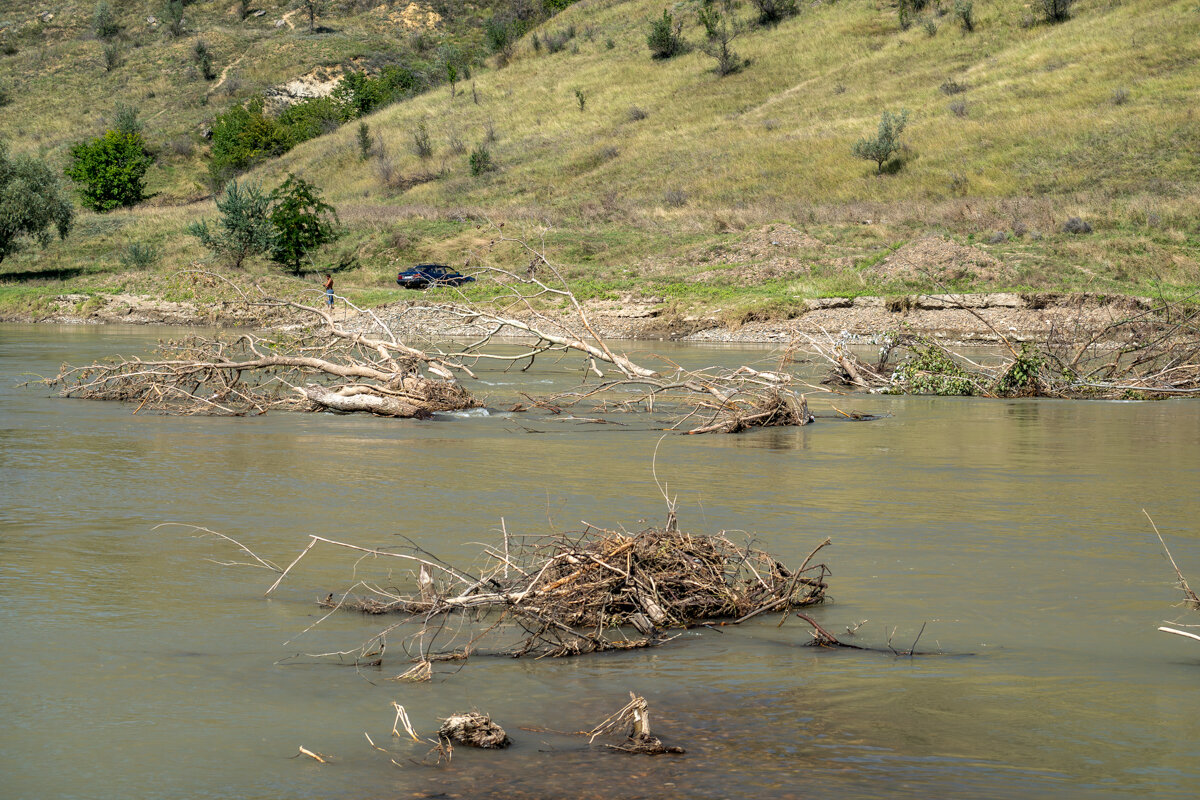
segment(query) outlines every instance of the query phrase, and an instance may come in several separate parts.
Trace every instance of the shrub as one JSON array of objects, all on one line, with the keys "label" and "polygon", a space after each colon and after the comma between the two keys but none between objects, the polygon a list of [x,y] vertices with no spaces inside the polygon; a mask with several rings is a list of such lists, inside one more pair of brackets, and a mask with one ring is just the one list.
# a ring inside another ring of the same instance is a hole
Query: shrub
[{"label": "shrub", "polygon": [[647,43],[653,59],[668,59],[684,52],[686,48],[681,32],[683,23],[681,19],[677,23],[668,11],[664,10],[661,18],[655,20],[647,37]]},{"label": "shrub", "polygon": [[107,42],[102,49],[102,60],[106,72],[110,72],[117,68],[120,64],[121,56],[121,50],[119,44],[115,42]]},{"label": "shrub", "polygon": [[569,27],[568,29],[551,32],[547,32],[542,35],[542,44],[550,54],[554,54],[563,51],[566,47],[570,40],[574,38],[575,32],[573,27]]},{"label": "shrub", "polygon": [[211,81],[216,77],[216,73],[213,64],[212,54],[204,41],[198,39],[193,50],[193,56],[199,70],[204,80]]},{"label": "shrub", "polygon": [[676,188],[668,190],[664,193],[664,202],[667,206],[677,208],[687,205],[687,195],[683,190]]},{"label": "shrub", "polygon": [[7,143],[0,139],[0,263],[7,256],[19,250],[25,238],[31,238],[44,247],[50,243],[52,225],[61,240],[67,236],[73,223],[74,214],[69,197],[49,165],[40,159],[22,156],[10,157]]},{"label": "shrub", "polygon": [[424,160],[432,157],[434,153],[434,149],[427,125],[424,120],[420,120],[415,127],[412,133],[413,145],[413,150],[416,155]]},{"label": "shrub", "polygon": [[954,14],[957,17],[964,32],[973,32],[975,28],[975,21],[973,15],[973,5],[972,0],[955,0],[954,9]]},{"label": "shrub", "polygon": [[953,79],[947,79],[939,88],[942,93],[949,96],[966,92],[969,88],[966,84],[960,83]]},{"label": "shrub", "polygon": [[574,92],[578,106],[581,113],[585,110],[586,100],[586,96],[582,89],[575,87]]},{"label": "shrub", "polygon": [[168,36],[179,38],[185,33],[184,8],[183,0],[166,0],[161,14],[164,25],[164,30]]},{"label": "shrub", "polygon": [[966,117],[968,114],[968,108],[966,102],[961,100],[960,100],[949,103],[948,108],[956,117]]},{"label": "shrub", "polygon": [[95,7],[93,18],[93,29],[96,36],[102,39],[109,39],[116,36],[120,32],[120,27],[110,4],[105,0],[100,0]]},{"label": "shrub", "polygon": [[1073,234],[1088,234],[1092,233],[1092,226],[1087,222],[1076,216],[1067,219],[1062,228],[1062,232]]},{"label": "shrub", "polygon": [[12,103],[12,95],[11,91],[7,85],[0,83],[0,108],[4,107]]},{"label": "shrub", "polygon": [[882,174],[884,165],[901,149],[899,138],[906,126],[908,115],[908,110],[902,110],[899,116],[885,110],[882,114],[876,136],[872,138],[861,138],[852,149],[854,155],[865,160],[874,161],[877,165],[877,174]]},{"label": "shrub", "polygon": [[495,171],[495,165],[492,159],[490,151],[486,144],[481,144],[473,149],[469,157],[469,166],[472,175],[477,177],[487,172]]},{"label": "shrub", "polygon": [[210,230],[207,220],[193,223],[186,228],[186,232],[200,239],[202,245],[233,267],[240,268],[247,258],[267,252],[272,247],[275,230],[269,218],[270,198],[255,184],[240,185],[235,181],[231,181],[216,202],[219,215],[215,230]]},{"label": "shrub", "polygon": [[923,22],[923,26],[925,31],[930,38],[935,37],[938,29],[936,22],[931,18],[926,18]]},{"label": "shrub", "polygon": [[1041,5],[1047,22],[1054,24],[1066,21],[1070,18],[1070,11],[1073,0],[1041,0]]},{"label": "shrub", "polygon": [[146,270],[157,264],[160,258],[160,252],[155,246],[143,243],[135,242],[130,244],[119,254],[119,261],[126,269]]},{"label": "shrub", "polygon": [[144,123],[140,120],[138,109],[131,105],[119,103],[114,110],[111,128],[119,133],[126,134],[139,134],[143,131]]},{"label": "shrub", "polygon": [[359,124],[357,135],[357,141],[359,146],[361,160],[367,160],[370,156],[372,143],[370,136],[369,125],[364,121]]},{"label": "shrub", "polygon": [[118,207],[133,205],[145,198],[144,175],[154,160],[146,149],[140,133],[124,133],[110,129],[102,136],[89,142],[78,143],[70,149],[71,162],[64,172],[76,183],[83,205],[99,212],[105,212]]},{"label": "shrub", "polygon": [[1129,101],[1130,93],[1125,87],[1118,87],[1113,93],[1110,98],[1111,103],[1118,106],[1123,105]]},{"label": "shrub", "polygon": [[630,122],[640,121],[645,119],[650,115],[643,109],[633,105],[628,112],[627,117]]},{"label": "shrub", "polygon": [[269,216],[274,232],[270,251],[272,260],[289,267],[299,275],[301,260],[312,250],[340,236],[336,211],[332,206],[324,202],[314,185],[289,173],[287,180],[271,194],[272,208]]},{"label": "shrub", "polygon": [[799,8],[796,0],[751,0],[752,4],[758,11],[758,22],[762,25],[774,25],[799,13]]}]

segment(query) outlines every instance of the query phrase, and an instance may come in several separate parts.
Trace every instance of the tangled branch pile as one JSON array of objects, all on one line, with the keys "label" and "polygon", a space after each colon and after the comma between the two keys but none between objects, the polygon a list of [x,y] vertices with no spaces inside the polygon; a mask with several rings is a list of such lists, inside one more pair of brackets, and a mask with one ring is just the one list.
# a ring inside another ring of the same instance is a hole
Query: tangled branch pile
[{"label": "tangled branch pile", "polygon": [[902,332],[888,335],[874,364],[861,360],[844,341],[808,339],[814,351],[834,368],[825,382],[896,394],[970,395],[989,397],[1035,397],[1115,399],[1153,399],[1176,396],[1200,395],[1200,308],[1165,302],[1118,321],[1100,331],[1086,336],[1081,331],[1053,327],[1042,341],[1016,344],[992,328],[1006,351],[996,363],[981,364],[926,337]]},{"label": "tangled branch pile", "polygon": [[[414,547],[404,551],[361,548],[314,536],[301,557],[319,542],[410,562],[416,571],[414,590],[408,592],[360,582],[339,597],[329,594],[323,605],[375,614],[397,613],[407,615],[371,641],[370,655],[378,655],[387,633],[400,630],[417,649],[412,655],[418,664],[410,678],[428,678],[428,662],[463,658],[482,652],[515,656],[565,656],[662,644],[664,630],[692,627],[717,618],[741,622],[762,613],[817,604],[824,601],[828,571],[824,564],[808,563],[829,540],[822,542],[797,569],[790,569],[765,551],[735,544],[723,535],[704,536],[685,533],[670,526],[631,534],[591,528],[580,534],[508,539],[501,548],[485,548],[483,569],[473,573],[459,570]],[[507,635],[506,644],[484,645]]]}]

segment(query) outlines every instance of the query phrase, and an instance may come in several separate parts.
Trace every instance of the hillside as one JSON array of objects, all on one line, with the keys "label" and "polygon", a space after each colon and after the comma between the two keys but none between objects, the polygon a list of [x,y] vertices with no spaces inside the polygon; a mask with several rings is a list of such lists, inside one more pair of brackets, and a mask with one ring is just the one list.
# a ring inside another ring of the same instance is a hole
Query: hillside
[{"label": "hillside", "polygon": [[[771,26],[755,26],[752,6],[735,12],[744,29],[730,44],[749,65],[725,77],[715,74],[693,3],[670,7],[692,49],[669,60],[651,60],[645,37],[664,6],[640,0],[581,0],[526,34],[502,69],[493,55],[452,88],[446,84],[365,117],[374,143],[367,159],[360,154],[357,122],[307,142],[251,171],[249,178],[271,188],[291,171],[317,183],[337,209],[348,233],[315,263],[345,265],[339,284],[376,303],[401,296],[391,283],[397,264],[433,258],[459,264],[490,239],[487,220],[545,236],[547,247],[586,297],[639,295],[681,311],[717,314],[729,321],[792,314],[802,298],[939,290],[1040,289],[1185,297],[1200,283],[1200,123],[1195,119],[1200,21],[1194,2],[1077,2],[1065,23],[1043,23],[1040,8],[1012,0],[977,5],[969,33],[946,3],[914,13],[914,24],[902,31],[894,5],[853,0],[802,6],[799,15]],[[64,6],[36,38],[9,18],[35,15],[32,3],[5,13],[3,41],[20,43],[0,63],[15,85],[0,128],[14,149],[62,160],[69,142],[101,132],[106,111],[119,102],[138,104],[161,154],[150,180],[157,197],[132,210],[80,216],[72,236],[45,251],[29,250],[0,264],[0,297],[7,306],[31,305],[64,287],[83,292],[161,291],[162,279],[120,266],[119,255],[131,241],[152,244],[161,254],[158,273],[206,257],[182,227],[197,216],[212,215],[200,128],[215,112],[297,77],[351,65],[366,69],[416,51],[402,15],[430,22],[412,3],[350,6],[328,13],[326,32],[310,33],[281,4],[239,23],[230,3],[195,3],[186,10],[226,77],[208,82],[189,74],[190,41],[150,36],[109,74],[96,62],[99,42],[86,39],[92,6]],[[883,174],[850,153],[857,139],[874,134],[882,111],[909,111],[902,156]],[[485,9],[444,8],[431,29],[482,57],[482,20],[512,4]],[[486,146],[496,169],[473,176],[469,153]],[[424,121],[433,155],[416,156],[412,135]],[[1091,233],[1063,232],[1071,216],[1088,223]],[[142,12],[121,17],[134,31]],[[492,254],[516,263],[516,252]]]}]

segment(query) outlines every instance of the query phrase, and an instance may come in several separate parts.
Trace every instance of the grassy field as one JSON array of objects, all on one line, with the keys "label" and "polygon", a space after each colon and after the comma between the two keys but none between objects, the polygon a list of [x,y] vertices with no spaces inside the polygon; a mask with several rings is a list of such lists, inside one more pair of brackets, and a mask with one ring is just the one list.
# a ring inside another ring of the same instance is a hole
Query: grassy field
[{"label": "grassy field", "polygon": [[[654,297],[684,313],[711,313],[735,321],[748,315],[787,316],[802,297],[952,290],[1054,289],[1187,297],[1200,285],[1200,120],[1196,116],[1200,16],[1195,0],[1077,1],[1070,21],[1052,26],[1039,20],[1040,5],[1001,0],[977,7],[974,33],[964,32],[946,1],[923,10],[909,30],[901,30],[894,4],[859,0],[803,5],[800,15],[772,27],[757,27],[749,5],[737,12],[746,27],[732,45],[749,66],[723,78],[714,74],[692,2],[670,6],[694,49],[668,61],[651,60],[645,36],[664,5],[642,0],[581,0],[521,40],[509,65],[481,67],[451,90],[447,85],[364,118],[377,144],[365,161],[356,142],[357,122],[303,144],[247,176],[270,188],[293,172],[317,183],[338,210],[347,233],[315,258],[314,267],[347,263],[338,283],[377,303],[400,296],[391,287],[397,267],[422,259],[461,265],[481,255],[512,267],[527,257],[514,247],[489,248],[493,222],[541,241],[584,297]],[[195,39],[171,40],[135,32],[143,13],[130,14],[128,36],[146,38],[114,72],[105,73],[87,32],[92,7],[77,6],[31,33],[34,4],[5,11],[0,39],[19,48],[0,62],[17,85],[0,127],[15,149],[61,160],[69,142],[101,132],[104,114],[117,102],[138,104],[162,153],[150,185],[159,195],[138,208],[101,216],[82,214],[69,240],[0,263],[0,307],[30,307],[56,292],[156,292],[164,275],[207,256],[181,229],[189,220],[214,213],[205,179],[204,145],[194,132],[207,115],[315,67],[377,59],[411,45],[411,35],[387,15],[408,3],[330,15],[331,34],[274,26],[286,7],[266,2],[267,15],[239,24],[223,2],[189,5],[199,33],[234,77],[215,93],[187,61]],[[882,111],[909,111],[903,153],[886,175],[850,153],[855,140],[874,133]],[[121,253],[134,241],[160,248],[158,266],[136,272],[120,265]],[[417,157],[411,135],[421,120],[432,134],[433,157]],[[473,176],[467,158],[475,148],[487,147],[497,169]],[[1091,234],[1063,233],[1070,216],[1088,222]],[[931,240],[948,256],[895,268],[931,254]]]}]

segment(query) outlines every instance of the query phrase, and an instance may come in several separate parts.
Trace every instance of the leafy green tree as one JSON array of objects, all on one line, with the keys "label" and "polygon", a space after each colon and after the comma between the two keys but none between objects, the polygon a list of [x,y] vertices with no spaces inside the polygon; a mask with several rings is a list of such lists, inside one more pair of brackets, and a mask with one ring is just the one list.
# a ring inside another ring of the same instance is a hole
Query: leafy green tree
[{"label": "leafy green tree", "polygon": [[271,250],[271,260],[289,267],[299,275],[302,259],[312,250],[337,238],[340,234],[336,209],[324,202],[316,186],[289,173],[288,179],[270,195],[273,204],[269,219],[275,230]]},{"label": "leafy green tree", "polygon": [[22,156],[10,157],[7,143],[0,139],[0,263],[7,256],[18,251],[24,238],[31,238],[46,247],[51,238],[51,225],[56,229],[60,239],[67,237],[73,221],[74,212],[67,193],[50,167],[43,160]]},{"label": "leafy green tree", "polygon": [[908,117],[908,111],[903,109],[899,115],[886,111],[882,113],[876,137],[870,138],[863,137],[853,147],[852,151],[854,155],[865,160],[874,161],[877,165],[877,174],[882,174],[884,164],[902,149],[899,138],[905,128]]},{"label": "leafy green tree", "polygon": [[239,185],[236,181],[231,181],[226,187],[221,197],[216,200],[216,207],[221,216],[217,219],[215,230],[211,230],[206,220],[193,223],[186,228],[187,233],[197,237],[204,246],[235,268],[240,268],[246,259],[269,251],[274,244],[275,229],[270,219],[270,197],[261,191],[260,187],[254,184]]},{"label": "leafy green tree", "polygon": [[664,9],[662,17],[655,20],[647,37],[647,44],[654,59],[668,59],[685,51],[686,47],[681,34],[682,26],[682,21],[676,22],[668,11]]},{"label": "leafy green tree", "polygon": [[70,149],[71,162],[64,173],[75,182],[83,204],[97,212],[106,212],[118,207],[131,206],[145,199],[145,174],[154,160],[146,148],[140,133],[126,133],[110,130],[92,141],[77,144]]}]

